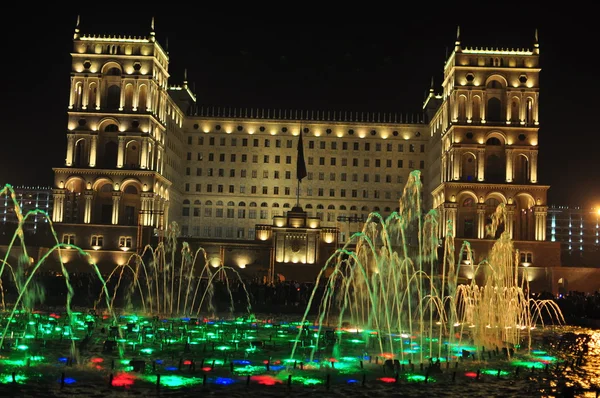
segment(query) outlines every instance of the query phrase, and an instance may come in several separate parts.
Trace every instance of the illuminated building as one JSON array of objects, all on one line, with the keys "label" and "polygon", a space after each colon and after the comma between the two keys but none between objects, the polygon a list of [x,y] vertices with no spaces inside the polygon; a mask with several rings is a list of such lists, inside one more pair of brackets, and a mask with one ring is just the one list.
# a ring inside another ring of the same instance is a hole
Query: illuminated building
[{"label": "illuminated building", "polygon": [[[159,235],[171,220],[177,222],[184,237],[220,247],[217,263],[223,264],[223,247],[262,241],[261,234],[271,239],[271,234],[283,233],[279,224],[295,206],[297,193],[296,162],[298,135],[303,134],[308,175],[300,185],[300,205],[309,220],[318,220],[319,232],[316,242],[331,244],[345,241],[374,210],[386,216],[398,208],[398,201],[410,172],[420,168],[425,186],[424,199],[427,208],[438,208],[444,221],[451,220],[455,237],[481,241],[488,248],[494,241],[484,231],[490,215],[500,202],[506,204],[509,216],[507,225],[517,245],[530,252],[558,246],[546,240],[547,185],[540,185],[537,179],[538,134],[539,46],[536,39],[533,50],[462,48],[459,35],[444,68],[443,94],[435,94],[433,86],[419,116],[383,113],[239,108],[218,108],[198,104],[185,76],[182,86],[169,84],[169,54],[156,42],[153,23],[149,37],[96,36],[80,33],[78,21],[74,35],[65,166],[55,168],[53,221],[58,224],[64,243],[109,253],[142,248],[151,235]],[[275,256],[278,262],[311,261],[282,253]],[[533,262],[556,266],[551,254],[538,257]],[[298,246],[298,237],[287,230],[289,240]]]},{"label": "illuminated building", "polygon": [[[22,214],[25,218],[28,212],[38,210],[48,214],[52,214],[53,204],[52,187],[30,186],[14,186],[15,198],[19,205]],[[0,223],[4,225],[9,224],[16,226],[18,223],[18,218],[15,212],[15,206],[9,194],[0,198]],[[42,212],[38,214],[32,214],[27,217],[24,224],[24,230],[28,232],[36,232],[40,224],[47,224],[48,220]]]}]

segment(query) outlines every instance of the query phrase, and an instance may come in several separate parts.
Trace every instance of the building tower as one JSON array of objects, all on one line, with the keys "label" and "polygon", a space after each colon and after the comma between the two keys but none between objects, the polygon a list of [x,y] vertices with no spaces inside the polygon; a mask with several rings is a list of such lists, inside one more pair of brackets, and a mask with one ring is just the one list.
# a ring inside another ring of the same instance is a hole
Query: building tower
[{"label": "building tower", "polygon": [[438,209],[441,215],[440,236],[446,236],[446,221],[451,221],[453,236],[470,240],[494,239],[485,232],[491,216],[501,202],[506,205],[507,221],[503,228],[507,229],[514,241],[546,241],[547,190],[549,186],[538,184],[539,80],[539,46],[536,32],[533,50],[494,48],[463,48],[458,30],[453,52],[446,61],[443,78],[443,94],[438,96],[431,93],[425,104],[425,114],[430,116],[431,149],[439,160],[438,167],[432,168],[429,180],[432,196],[432,207]]},{"label": "building tower", "polygon": [[[184,115],[167,94],[169,56],[155,39],[154,20],[148,37],[84,35],[80,33],[78,17],[73,39],[71,82],[68,107],[67,149],[64,167],[55,168],[53,220],[62,234],[63,243],[74,244],[84,249],[91,248],[102,251],[126,251],[143,246],[147,241],[137,242],[143,229],[146,241],[154,228],[161,230],[168,222],[172,168],[177,168],[175,160],[167,166],[169,152],[178,151],[177,141]],[[166,150],[167,139],[175,142]]]}]

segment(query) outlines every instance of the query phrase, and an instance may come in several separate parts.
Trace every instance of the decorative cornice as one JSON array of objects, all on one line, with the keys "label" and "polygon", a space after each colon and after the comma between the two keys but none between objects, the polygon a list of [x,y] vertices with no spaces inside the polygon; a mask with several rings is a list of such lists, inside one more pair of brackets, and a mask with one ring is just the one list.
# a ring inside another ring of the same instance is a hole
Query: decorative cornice
[{"label": "decorative cornice", "polygon": [[148,176],[153,177],[168,186],[172,186],[172,182],[167,179],[156,171],[127,169],[108,169],[86,168],[53,168],[54,173],[62,173],[70,175],[95,175],[99,177],[104,176],[138,177]]},{"label": "decorative cornice", "polygon": [[533,190],[537,191],[542,190],[546,190],[550,188],[550,185],[527,184],[514,184],[504,183],[500,184],[496,183],[488,183],[484,182],[480,183],[466,182],[462,182],[444,182],[441,186],[445,185],[451,187],[463,188],[472,189],[485,189],[508,190],[521,190],[519,191]]}]

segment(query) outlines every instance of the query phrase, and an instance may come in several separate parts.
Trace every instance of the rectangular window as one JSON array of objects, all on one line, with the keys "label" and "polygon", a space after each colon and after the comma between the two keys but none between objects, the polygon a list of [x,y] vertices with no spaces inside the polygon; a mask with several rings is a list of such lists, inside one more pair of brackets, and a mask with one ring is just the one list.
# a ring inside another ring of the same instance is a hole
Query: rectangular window
[{"label": "rectangular window", "polygon": [[370,167],[370,159],[364,159],[364,167]]},{"label": "rectangular window", "polygon": [[323,141],[322,140],[319,144],[320,149],[326,149],[326,143]]},{"label": "rectangular window", "polygon": [[425,152],[425,146],[426,145],[422,144],[420,146],[420,152],[423,153]]},{"label": "rectangular window", "polygon": [[229,193],[234,193],[234,185],[229,185]]},{"label": "rectangular window", "polygon": [[191,169],[190,167],[186,167],[186,174],[187,176],[191,175]]},{"label": "rectangular window", "polygon": [[354,182],[358,182],[358,175],[357,173],[353,173],[352,177],[352,181]]},{"label": "rectangular window", "polygon": [[240,185],[239,190],[240,192],[238,193],[243,194],[246,192],[245,189],[245,185]]},{"label": "rectangular window", "polygon": [[190,185],[189,183],[185,183],[185,191],[188,192],[190,191]]},{"label": "rectangular window", "polygon": [[223,190],[224,188],[222,184],[219,184],[218,187],[218,193],[222,193],[224,192]]},{"label": "rectangular window", "polygon": [[308,165],[312,165],[314,164],[314,160],[313,157],[308,157],[308,162],[307,160]]},{"label": "rectangular window", "polygon": [[353,145],[353,150],[359,150],[359,144],[358,142],[354,142]]},{"label": "rectangular window", "polygon": [[329,196],[331,197],[335,197],[335,189],[330,189],[329,192]]},{"label": "rectangular window", "polygon": [[369,174],[364,174],[363,181],[364,182],[369,182]]},{"label": "rectangular window", "polygon": [[216,211],[216,217],[219,218],[223,218],[223,209],[221,208],[217,208]]},{"label": "rectangular window", "polygon": [[392,167],[392,161],[391,159],[387,159],[386,162],[386,167]]},{"label": "rectangular window", "polygon": [[345,173],[341,173],[341,181],[344,182],[347,180],[347,174]]},{"label": "rectangular window", "polygon": [[183,207],[182,210],[182,216],[187,217],[190,215],[190,208],[188,207]]},{"label": "rectangular window", "polygon": [[333,156],[330,160],[330,164],[331,166],[335,166],[336,164],[336,158],[334,157]]},{"label": "rectangular window", "polygon": [[290,187],[285,187],[284,189],[284,193],[285,195],[289,195],[291,194],[290,191]]},{"label": "rectangular window", "polygon": [[375,176],[375,182],[380,182],[380,176],[381,175],[377,174]]},{"label": "rectangular window", "polygon": [[251,194],[256,194],[257,192],[257,186],[252,186],[251,189]]},{"label": "rectangular window", "polygon": [[263,158],[263,163],[269,163],[269,155],[264,155]]},{"label": "rectangular window", "polygon": [[365,151],[370,151],[370,143],[366,142],[368,143],[365,143],[364,147]]},{"label": "rectangular window", "polygon": [[201,192],[201,184],[197,183],[195,188],[196,192]]},{"label": "rectangular window", "polygon": [[280,163],[280,157],[281,156],[277,155],[275,157],[275,163],[278,164]]},{"label": "rectangular window", "polygon": [[415,145],[413,144],[409,144],[409,152],[415,152]]},{"label": "rectangular window", "polygon": [[214,162],[214,153],[209,153],[209,157],[208,160],[212,162],[213,160]]},{"label": "rectangular window", "polygon": [[290,156],[286,156],[286,164],[291,164],[292,160],[292,157]]},{"label": "rectangular window", "polygon": [[240,174],[242,178],[246,178],[247,172],[247,170],[246,169],[242,169],[240,173]]},{"label": "rectangular window", "polygon": [[264,142],[264,147],[268,147],[266,148],[270,147],[270,141],[269,139],[265,139]]},{"label": "rectangular window", "polygon": [[274,179],[279,179],[280,174],[279,173],[281,172],[277,171],[274,171]]},{"label": "rectangular window", "polygon": [[286,171],[285,174],[285,179],[291,179],[291,171]]},{"label": "rectangular window", "polygon": [[342,158],[342,166],[347,166],[347,158]]},{"label": "rectangular window", "polygon": [[220,140],[220,146],[224,146],[226,145],[226,141],[225,137],[221,137]]},{"label": "rectangular window", "polygon": [[355,198],[357,197],[357,191],[356,189],[352,189],[352,197]]},{"label": "rectangular window", "polygon": [[274,195],[279,195],[279,187],[275,187],[273,188],[274,192],[273,191]]},{"label": "rectangular window", "polygon": [[314,141],[310,140],[312,141],[309,141],[309,149],[314,149]]},{"label": "rectangular window", "polygon": [[243,138],[242,141],[242,145],[243,147],[247,147],[248,145],[248,140],[247,138]]},{"label": "rectangular window", "polygon": [[324,189],[322,188],[318,188],[318,196],[322,197],[324,194]]},{"label": "rectangular window", "polygon": [[224,169],[218,169],[218,176],[220,177],[224,177]]},{"label": "rectangular window", "polygon": [[228,174],[230,174],[230,178],[234,178],[235,176],[235,169],[230,169],[230,173]]},{"label": "rectangular window", "polygon": [[269,171],[267,170],[263,170],[263,177],[264,179],[268,179],[269,177]]},{"label": "rectangular window", "polygon": [[191,152],[187,152],[187,160],[190,161],[191,161],[192,155],[192,153]]},{"label": "rectangular window", "polygon": [[404,145],[402,144],[398,144],[398,152],[403,152],[404,148]]},{"label": "rectangular window", "polygon": [[331,148],[332,150],[336,150],[337,148],[337,143],[336,141],[332,141],[331,144]]},{"label": "rectangular window", "polygon": [[202,176],[202,168],[197,168],[196,172],[196,176]]},{"label": "rectangular window", "polygon": [[335,181],[336,177],[336,174],[334,173],[330,173],[330,177],[329,180],[331,181]]},{"label": "rectangular window", "polygon": [[286,145],[287,148],[292,148],[293,146],[293,141],[291,140],[287,140]]},{"label": "rectangular window", "polygon": [[233,147],[237,146],[237,138],[232,138],[231,141],[231,146]]},{"label": "rectangular window", "polygon": [[215,139],[214,137],[210,137],[209,141],[209,145],[210,145],[214,146],[215,144]]},{"label": "rectangular window", "polygon": [[348,144],[347,142],[343,142],[342,144],[342,148],[343,150],[347,150],[348,148]]},{"label": "rectangular window", "polygon": [[381,143],[376,143],[376,151],[381,151]]},{"label": "rectangular window", "polygon": [[262,189],[262,193],[263,195],[267,195],[268,193],[268,188],[267,186],[263,186]]},{"label": "rectangular window", "polygon": [[397,167],[399,168],[403,168],[403,160],[401,159],[400,158],[397,162]]},{"label": "rectangular window", "polygon": [[319,179],[320,181],[324,181],[324,174],[326,173],[322,172],[319,172]]},{"label": "rectangular window", "polygon": [[212,217],[212,208],[208,207],[205,207],[204,216],[207,217]]},{"label": "rectangular window", "polygon": [[414,169],[414,160],[409,160],[409,166],[407,166],[411,169]]},{"label": "rectangular window", "polygon": [[202,137],[198,137],[198,145],[204,145],[204,138]]},{"label": "rectangular window", "polygon": [[425,162],[424,160],[420,160],[419,167],[421,170],[425,168]]},{"label": "rectangular window", "polygon": [[381,161],[380,159],[376,159],[375,162],[375,167],[381,167]]},{"label": "rectangular window", "polygon": [[95,249],[97,248],[101,248],[103,245],[103,236],[101,235],[92,235],[91,238],[91,247]]},{"label": "rectangular window", "polygon": [[358,160],[357,158],[353,158],[353,167],[358,167]]},{"label": "rectangular window", "polygon": [[280,148],[281,146],[281,141],[280,139],[276,139],[275,144],[276,144],[276,148]]},{"label": "rectangular window", "polygon": [[245,217],[245,209],[241,208],[239,208],[238,211],[238,218],[240,219],[244,219]]},{"label": "rectangular window", "polygon": [[212,192],[212,184],[207,184],[207,192],[210,193]]},{"label": "rectangular window", "polygon": [[259,147],[259,139],[253,139],[253,147]]},{"label": "rectangular window", "polygon": [[228,208],[227,211],[227,218],[232,219],[234,218],[234,210],[236,210],[232,208]]},{"label": "rectangular window", "polygon": [[258,155],[253,155],[252,158],[252,163],[258,163]]},{"label": "rectangular window", "polygon": [[346,189],[341,189],[340,192],[340,196],[344,198],[346,197]]},{"label": "rectangular window", "polygon": [[241,158],[241,162],[245,163],[246,161],[247,163],[247,156],[246,154],[242,154]]},{"label": "rectangular window", "polygon": [[128,236],[123,236],[119,237],[119,247],[122,249],[128,249],[132,248],[132,237]]},{"label": "rectangular window", "polygon": [[236,162],[236,154],[231,154],[230,157],[230,161],[232,162]]}]

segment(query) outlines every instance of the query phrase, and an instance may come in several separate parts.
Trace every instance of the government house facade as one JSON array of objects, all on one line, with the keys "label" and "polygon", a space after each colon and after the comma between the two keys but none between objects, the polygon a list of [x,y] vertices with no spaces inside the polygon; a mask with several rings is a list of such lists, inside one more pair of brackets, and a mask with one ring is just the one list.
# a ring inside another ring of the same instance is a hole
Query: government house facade
[{"label": "government house facade", "polygon": [[[144,37],[103,36],[81,33],[79,23],[74,31],[64,165],[54,168],[52,219],[62,242],[91,251],[94,261],[106,270],[129,261],[131,255],[158,238],[175,221],[183,238],[207,248],[209,263],[234,266],[249,271],[266,263],[319,269],[332,251],[358,230],[371,212],[388,215],[399,208],[399,199],[411,172],[420,169],[425,209],[438,209],[444,227],[450,220],[451,230],[440,227],[438,233],[441,239],[450,233],[459,241],[470,240],[476,256],[483,256],[495,240],[486,234],[486,225],[501,202],[507,207],[506,226],[528,265],[546,267],[560,265],[559,245],[546,240],[547,186],[538,182],[539,84],[539,46],[536,36],[531,49],[464,48],[459,35],[443,69],[443,82],[439,93],[432,87],[420,114],[324,111],[286,109],[218,108],[207,105],[211,99],[198,100],[186,78],[178,86],[169,81],[169,55],[155,38],[154,25]],[[299,185],[296,176],[298,135],[302,134],[307,175]],[[297,235],[285,217],[303,210],[306,231]],[[62,261],[77,261],[77,251],[61,250]],[[298,253],[298,240],[306,240],[306,254]]]}]

